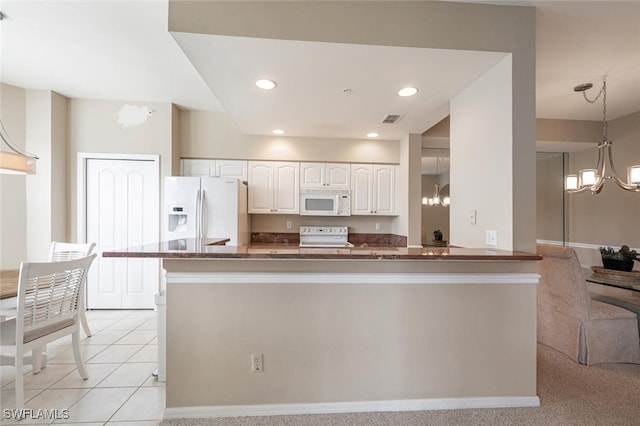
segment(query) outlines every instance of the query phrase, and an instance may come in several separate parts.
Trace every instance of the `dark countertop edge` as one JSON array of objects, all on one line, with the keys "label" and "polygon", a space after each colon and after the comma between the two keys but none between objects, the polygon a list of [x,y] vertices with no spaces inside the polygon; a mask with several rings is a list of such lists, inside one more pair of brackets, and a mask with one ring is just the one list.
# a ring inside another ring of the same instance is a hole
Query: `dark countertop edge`
[{"label": "dark countertop edge", "polygon": [[511,255],[487,255],[471,254],[467,255],[401,254],[382,254],[372,253],[362,254],[352,253],[348,254],[342,253],[315,253],[311,254],[289,253],[183,253],[161,252],[152,253],[146,252],[103,252],[103,257],[120,258],[152,258],[175,259],[243,259],[250,260],[254,259],[315,260],[415,260],[462,261],[535,261],[542,260],[541,256],[525,253],[515,253]]}]

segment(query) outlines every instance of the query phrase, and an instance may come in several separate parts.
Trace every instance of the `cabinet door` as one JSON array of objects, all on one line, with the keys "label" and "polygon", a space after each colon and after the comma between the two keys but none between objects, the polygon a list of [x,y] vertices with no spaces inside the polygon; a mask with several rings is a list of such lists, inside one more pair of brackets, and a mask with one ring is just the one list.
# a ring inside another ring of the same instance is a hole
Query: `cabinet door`
[{"label": "cabinet door", "polygon": [[208,159],[181,159],[181,176],[216,176],[216,160]]},{"label": "cabinet door", "polygon": [[325,166],[325,180],[326,186],[337,189],[350,189],[350,165],[342,163],[327,163]]},{"label": "cabinet door", "polygon": [[248,213],[273,213],[273,162],[262,162],[248,161]]},{"label": "cabinet door", "polygon": [[391,165],[374,165],[373,170],[373,180],[374,184],[373,188],[374,194],[374,209],[373,207],[374,214],[381,215],[395,215],[395,166]]},{"label": "cabinet door", "polygon": [[372,188],[373,186],[373,166],[365,164],[351,164],[351,215],[369,215],[373,214]]},{"label": "cabinet door", "polygon": [[247,161],[241,160],[216,160],[215,171],[215,175],[220,177],[231,178],[236,178],[244,182],[248,181]]},{"label": "cabinet door", "polygon": [[273,162],[273,187],[274,213],[283,214],[299,214],[299,163],[295,162]]},{"label": "cabinet door", "polygon": [[325,186],[325,163],[306,163],[302,162],[304,163],[300,163],[300,188],[321,188]]}]

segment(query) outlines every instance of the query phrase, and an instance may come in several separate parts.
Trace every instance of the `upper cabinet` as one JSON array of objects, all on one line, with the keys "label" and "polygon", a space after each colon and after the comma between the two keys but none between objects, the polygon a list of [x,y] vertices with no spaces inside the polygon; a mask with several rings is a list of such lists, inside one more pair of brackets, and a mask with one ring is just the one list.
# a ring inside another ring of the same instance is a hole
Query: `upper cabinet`
[{"label": "upper cabinet", "polygon": [[321,188],[344,189],[350,189],[350,176],[351,178],[350,164],[340,163],[326,163],[302,162],[300,165],[300,188]]},{"label": "upper cabinet", "polygon": [[216,160],[210,159],[181,159],[181,176],[215,176],[215,168]]},{"label": "upper cabinet", "polygon": [[237,178],[244,182],[248,180],[247,160],[226,160],[204,159],[181,159],[181,174],[184,176],[211,176],[231,178]]},{"label": "upper cabinet", "polygon": [[351,192],[352,202],[351,215],[396,215],[396,172],[397,166],[393,165],[369,164],[351,164]]},{"label": "upper cabinet", "polygon": [[248,207],[249,213],[258,214],[299,214],[299,191],[300,187],[299,174],[299,162],[280,162],[248,161]]}]

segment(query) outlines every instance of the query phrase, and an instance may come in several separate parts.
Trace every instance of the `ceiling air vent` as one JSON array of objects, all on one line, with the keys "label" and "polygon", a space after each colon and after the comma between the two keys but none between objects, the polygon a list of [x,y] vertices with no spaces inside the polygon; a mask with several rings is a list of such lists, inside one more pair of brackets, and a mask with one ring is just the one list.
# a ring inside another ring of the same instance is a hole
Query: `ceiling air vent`
[{"label": "ceiling air vent", "polygon": [[387,124],[394,124],[402,117],[401,115],[393,114],[388,114],[382,121],[382,123]]}]

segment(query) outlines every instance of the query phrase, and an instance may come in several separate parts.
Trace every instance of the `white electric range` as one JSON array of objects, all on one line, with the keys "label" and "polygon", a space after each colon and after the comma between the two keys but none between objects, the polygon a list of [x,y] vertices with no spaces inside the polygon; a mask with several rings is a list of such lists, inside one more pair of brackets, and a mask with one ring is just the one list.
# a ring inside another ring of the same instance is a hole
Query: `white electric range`
[{"label": "white electric range", "polygon": [[331,248],[340,247],[353,247],[353,244],[348,242],[348,227],[344,226],[300,226],[300,240],[299,247],[327,247]]}]

